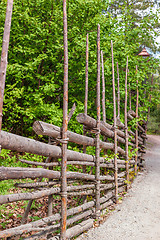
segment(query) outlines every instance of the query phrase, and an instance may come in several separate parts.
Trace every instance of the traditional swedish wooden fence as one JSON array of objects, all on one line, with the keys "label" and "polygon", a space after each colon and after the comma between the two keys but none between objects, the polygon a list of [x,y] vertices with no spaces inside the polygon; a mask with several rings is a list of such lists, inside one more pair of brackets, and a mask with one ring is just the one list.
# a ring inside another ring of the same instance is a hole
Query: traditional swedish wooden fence
[{"label": "traditional swedish wooden fence", "polygon": [[[138,142],[139,148],[138,155],[134,158],[126,160],[126,152],[121,146],[117,147],[118,156],[117,163],[117,171],[115,175],[115,162],[113,158],[109,160],[99,156],[99,163],[96,167],[96,157],[88,154],[67,150],[67,165],[90,166],[99,170],[99,177],[97,181],[96,175],[92,173],[66,172],[67,184],[67,196],[92,196],[91,202],[86,199],[84,204],[67,210],[67,215],[66,226],[73,226],[67,229],[66,234],[66,238],[70,238],[77,235],[93,226],[94,218],[100,216],[100,211],[106,208],[118,199],[118,194],[126,189],[129,184],[129,172],[137,171],[137,167],[141,167],[142,157],[144,150],[145,130],[139,125],[139,131]],[[60,212],[52,216],[52,210],[53,196],[61,194],[61,188],[58,180],[62,177],[61,172],[47,169],[48,168],[58,166],[62,163],[57,160],[62,157],[62,152],[61,147],[47,144],[2,131],[0,138],[0,143],[2,147],[15,151],[26,152],[47,156],[49,162],[43,163],[19,160],[33,166],[41,166],[44,168],[22,168],[0,167],[0,180],[11,179],[20,179],[29,178],[34,179],[38,178],[38,181],[31,183],[17,183],[15,187],[32,189],[32,191],[6,195],[1,195],[0,200],[0,204],[4,204],[22,200],[29,200],[27,209],[25,210],[24,217],[22,222],[25,223],[33,200],[48,196],[48,216],[40,220],[21,225],[14,228],[5,230],[0,232],[0,238],[20,235],[24,236],[24,233],[37,232],[39,233],[23,239],[39,239],[46,236],[60,228],[60,223],[56,223],[62,218]],[[33,128],[37,134],[50,136],[55,139],[57,143],[61,142],[61,129],[56,126],[38,121],[34,123]],[[81,135],[68,131],[67,132],[68,141],[73,142],[79,145],[90,146],[96,146],[96,139],[91,137]],[[97,133],[96,124],[96,120],[83,113],[77,116],[77,120],[85,126],[86,131],[90,131],[96,135]],[[123,130],[125,128],[121,122],[122,129],[117,129],[117,143],[126,144],[126,138],[133,139],[128,143],[134,148],[137,141],[137,136],[132,132],[126,136]],[[114,134],[112,126],[102,121],[100,124],[100,131],[103,137],[108,137],[114,139]],[[100,140],[99,145],[102,151],[112,150],[114,153],[114,142],[112,143]],[[133,111],[128,111],[128,119],[134,118],[135,114]],[[41,183],[42,178],[49,180]],[[85,219],[77,225],[76,222]],[[98,193],[99,197],[95,198]],[[99,180],[99,185],[97,184]]]},{"label": "traditional swedish wooden fence", "polygon": [[[2,148],[8,149],[22,153],[26,152],[44,156],[46,156],[46,162],[36,162],[19,159],[20,161],[33,167],[22,168],[8,167],[0,167],[0,180],[15,179],[35,179],[34,182],[17,182],[15,186],[21,189],[26,189],[26,192],[4,195],[0,195],[0,204],[7,204],[19,201],[28,200],[28,204],[23,216],[22,221],[20,226],[4,230],[0,232],[0,238],[16,239],[21,236],[24,239],[70,239],[93,226],[94,219],[98,220],[102,211],[112,204],[117,202],[119,193],[127,191],[131,180],[137,173],[143,162],[143,153],[145,153],[146,126],[146,122],[138,123],[138,83],[137,86],[137,96],[135,113],[131,108],[127,113],[127,91],[128,56],[126,62],[125,93],[125,105],[124,109],[125,123],[120,122],[120,102],[119,79],[119,70],[117,62],[118,84],[118,116],[116,113],[116,100],[114,68],[113,45],[111,41],[112,63],[114,118],[113,124],[106,123],[105,90],[104,70],[103,61],[103,52],[101,52],[101,64],[100,61],[100,27],[98,24],[97,35],[97,118],[95,119],[87,115],[88,85],[88,34],[86,42],[86,76],[85,99],[85,113],[80,113],[77,117],[77,123],[82,124],[84,130],[82,135],[67,130],[68,122],[67,117],[68,107],[68,62],[67,29],[66,0],[64,3],[64,93],[63,116],[63,128],[40,121],[34,122],[33,129],[37,135],[45,135],[53,140],[48,144],[13,134],[1,131],[0,136],[0,144]],[[48,211],[47,216],[39,220],[27,223],[28,215],[34,199],[44,198],[48,197]],[[53,205],[55,196],[61,196],[61,211],[53,215]],[[66,149],[68,142],[83,146],[83,153]],[[102,65],[102,109],[103,121],[100,120],[100,71]],[[77,196],[80,200],[76,207],[71,207],[66,199]],[[128,131],[128,123],[135,118],[137,120],[136,127],[136,132],[132,129]],[[67,165],[78,166],[84,172],[72,171],[68,171]],[[86,154],[86,150],[89,145],[95,148],[95,155]],[[130,146],[133,150],[137,148],[136,155],[129,158],[128,146]],[[113,159],[107,159],[108,150],[113,153]],[[69,117],[70,119],[74,111],[74,105]],[[88,174],[85,168],[90,167],[90,171]],[[61,171],[56,170],[58,166],[61,166]],[[60,233],[56,231],[60,229]],[[131,103],[131,97],[129,102]]]}]

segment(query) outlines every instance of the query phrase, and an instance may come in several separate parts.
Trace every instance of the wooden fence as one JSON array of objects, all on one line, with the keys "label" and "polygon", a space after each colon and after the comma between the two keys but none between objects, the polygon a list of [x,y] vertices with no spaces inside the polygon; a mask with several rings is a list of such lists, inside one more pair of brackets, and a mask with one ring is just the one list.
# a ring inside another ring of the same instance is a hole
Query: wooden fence
[{"label": "wooden fence", "polygon": [[[74,111],[75,105],[68,118],[68,61],[67,28],[66,1],[64,0],[64,58],[64,91],[63,114],[63,128],[40,121],[34,122],[33,129],[37,135],[44,135],[53,140],[48,144],[38,141],[2,131],[0,134],[0,144],[2,148],[24,153],[31,153],[39,155],[46,156],[46,162],[36,162],[19,159],[20,161],[33,167],[22,168],[10,167],[0,167],[0,180],[15,179],[35,179],[34,182],[17,182],[15,186],[23,190],[19,193],[4,195],[0,195],[0,204],[7,204],[19,201],[28,200],[28,204],[24,212],[23,218],[20,226],[4,230],[0,232],[0,238],[15,239],[22,237],[22,239],[70,239],[80,234],[93,226],[94,219],[99,219],[101,212],[114,203],[117,203],[119,194],[128,190],[130,183],[136,175],[138,170],[143,164],[143,155],[145,152],[146,128],[146,121],[138,123],[138,83],[137,86],[137,93],[136,108],[134,112],[131,108],[127,112],[127,102],[132,102],[127,99],[128,91],[127,86],[128,60],[127,56],[126,63],[125,92],[124,123],[120,122],[120,102],[119,79],[119,68],[117,62],[118,84],[118,104],[116,102],[114,67],[113,45],[111,41],[112,65],[113,87],[113,101],[114,109],[113,116],[114,122],[110,124],[106,122],[105,91],[105,85],[103,59],[103,52],[100,52],[100,27],[98,24],[97,34],[97,118],[95,119],[87,115],[88,87],[88,34],[86,42],[86,75],[85,98],[85,112],[77,115],[77,123],[82,124],[84,130],[82,135],[67,130],[68,122]],[[34,199],[48,198],[48,211],[47,216],[36,221],[26,222]],[[61,196],[61,211],[55,214],[53,204],[56,196]],[[83,147],[83,153],[67,149],[68,141]],[[102,66],[102,111],[103,119],[100,121],[100,70]],[[128,123],[136,118],[136,132],[134,129],[128,130]],[[71,207],[67,199],[77,198],[77,206]],[[92,146],[95,152],[94,156],[86,153],[87,146]],[[69,165],[73,166],[76,165],[78,170],[74,171],[68,171]],[[136,154],[130,157],[129,148],[136,150]],[[112,153],[113,158],[109,160],[107,156],[108,152]],[[57,170],[57,166],[61,166],[61,171]],[[118,105],[118,114],[116,112],[116,105]],[[138,71],[135,66],[135,73]]]}]

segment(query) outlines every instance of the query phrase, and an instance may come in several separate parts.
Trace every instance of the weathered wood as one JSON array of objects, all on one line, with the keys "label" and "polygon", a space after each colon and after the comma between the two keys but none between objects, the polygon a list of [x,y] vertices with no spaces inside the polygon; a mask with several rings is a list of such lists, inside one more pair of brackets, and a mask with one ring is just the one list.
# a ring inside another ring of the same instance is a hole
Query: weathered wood
[{"label": "weathered wood", "polygon": [[98,23],[97,32],[97,82],[96,91],[97,89],[96,98],[97,116],[96,127],[95,132],[96,130],[96,147],[95,160],[96,158],[95,165],[96,169],[95,174],[95,194],[96,192],[95,199],[95,208],[96,218],[98,218],[100,214],[100,26]]},{"label": "weathered wood", "polygon": [[93,219],[90,219],[86,220],[71,228],[67,230],[66,235],[67,239],[70,239],[89,229],[93,226]]},{"label": "weathered wood", "polygon": [[136,92],[136,116],[135,116],[137,121],[136,124],[136,134],[135,138],[136,142],[135,148],[137,149],[135,157],[135,165],[134,167],[135,175],[137,175],[137,168],[138,154],[138,146],[139,148],[138,143],[138,111],[139,97],[138,81],[137,73],[138,69],[138,68],[136,65],[136,78],[137,76],[136,85],[137,83]]},{"label": "weathered wood", "polygon": [[95,189],[91,189],[93,190],[89,190],[74,192],[72,192],[66,193],[70,196],[87,196],[91,195],[94,196],[95,194]]},{"label": "weathered wood", "polygon": [[[60,138],[60,136],[61,128],[54,125],[39,121],[35,121],[33,125],[33,130],[37,133],[35,134],[42,135],[46,135],[55,138]],[[82,145],[91,146],[95,146],[95,139],[94,139],[90,137],[85,136],[69,131],[67,131],[67,137],[68,137],[70,142],[73,142]],[[100,142],[100,147],[104,149],[109,149],[113,150],[114,146],[114,144],[113,143],[109,143],[101,141]],[[118,150],[119,153],[123,155],[125,154],[124,150],[123,149],[119,147]],[[108,124],[107,127],[109,125],[111,129],[113,127]],[[107,124],[106,122],[105,124]]]},{"label": "weathered wood", "polygon": [[28,165],[41,166],[45,167],[60,166],[61,164],[62,163],[57,161],[57,162],[46,163],[42,162],[38,162],[30,161],[22,159],[19,159],[19,161],[21,161],[23,163],[30,164]]},{"label": "weathered wood", "polygon": [[124,177],[126,174],[126,172],[124,171],[118,174],[119,179],[120,178]]},{"label": "weathered wood", "polygon": [[5,83],[6,75],[8,55],[9,42],[10,36],[11,21],[12,17],[13,1],[14,0],[8,0],[7,2],[6,15],[4,29],[3,39],[2,46],[1,58],[0,65],[0,130],[1,132],[2,124],[2,117],[3,101],[4,95]]},{"label": "weathered wood", "polygon": [[129,107],[130,111],[132,107],[132,101],[131,103],[132,98],[131,87],[129,82]]},{"label": "weathered wood", "polygon": [[[38,228],[49,224],[58,220],[60,220],[60,216],[61,217],[59,213],[56,214],[48,217],[46,217],[44,218],[33,222],[16,227],[2,231],[0,231],[0,238],[7,237],[15,236],[24,233],[31,232],[33,228]],[[93,207],[95,203],[93,202],[95,201],[91,201],[77,207],[67,210],[67,216],[70,216],[81,212]]]},{"label": "weathered wood", "polygon": [[111,198],[110,200],[100,205],[100,209],[102,210],[107,208],[109,206],[113,204],[113,200]]},{"label": "weathered wood", "polygon": [[[0,137],[0,145],[5,149],[9,149],[13,151],[22,152],[26,152],[40,155],[44,156],[48,156],[56,158],[61,158],[62,156],[62,152],[60,147],[43,143],[38,141],[13,134],[2,131],[1,130]],[[67,150],[67,156],[68,160],[75,160],[79,161],[83,160],[88,161],[94,161],[95,158],[91,155],[81,153],[69,150]]]},{"label": "weathered wood", "polygon": [[[30,199],[28,202],[27,206],[25,210],[21,220],[21,224],[24,224],[27,220],[28,215],[32,205],[33,201],[33,199]],[[50,157],[47,157],[45,161],[47,163],[49,161]],[[39,177],[38,182],[41,182],[42,180],[42,178],[40,178]],[[44,168],[46,168],[45,165]]]},{"label": "weathered wood", "polygon": [[88,100],[88,66],[89,52],[89,44],[88,35],[87,33],[86,40],[86,61],[85,76],[85,94],[84,109],[84,113],[87,114]]},{"label": "weathered wood", "polygon": [[[153,74],[152,73],[151,86],[149,97],[149,102],[151,105],[152,93],[153,79]],[[150,114],[150,106],[149,104],[147,116],[147,120],[146,124],[147,126],[148,122]]]},{"label": "weathered wood", "polygon": [[103,121],[106,122],[106,113],[105,98],[105,85],[104,70],[104,66],[103,55],[103,51],[101,51],[101,59],[102,73],[102,107],[103,117]]},{"label": "weathered wood", "polygon": [[53,213],[53,195],[49,195],[48,200],[48,216],[51,216]]},{"label": "weathered wood", "polygon": [[[89,50],[89,44],[88,35],[87,33],[86,40],[86,60],[85,75],[85,94],[84,109],[84,113],[87,114],[88,102],[88,66]],[[83,127],[83,134],[85,137],[87,132],[84,126]],[[83,144],[83,153],[86,153],[86,146],[87,145]],[[86,170],[86,168],[84,165],[83,167],[83,171],[85,174]]]},{"label": "weathered wood", "polygon": [[67,6],[66,0],[63,0],[63,25],[64,45],[64,72],[63,91],[63,117],[62,136],[62,152],[61,171],[61,223],[60,240],[65,240],[66,238],[66,229],[67,211],[67,142],[68,144],[67,138],[68,118],[67,112],[68,110],[68,38],[67,33],[68,35],[67,28]]},{"label": "weathered wood", "polygon": [[125,117],[125,153],[126,169],[126,189],[128,192],[129,176],[129,170],[128,159],[129,161],[128,154],[128,132],[127,117],[127,99],[128,101],[127,94],[127,82],[128,78],[127,80],[128,76],[128,55],[127,58],[126,69],[125,84],[125,115],[124,113]]},{"label": "weathered wood", "polygon": [[[47,164],[39,162],[29,161],[20,159],[21,162],[31,165],[38,166],[48,166],[46,167],[53,166],[59,166],[60,164],[60,162],[52,163],[47,163]],[[69,161],[68,160],[67,165],[75,165],[90,166],[95,166],[95,163],[94,162],[90,162],[76,161]],[[100,167],[109,168],[114,168],[114,164],[100,160],[100,163]],[[116,163],[118,164],[118,168],[123,168],[125,165],[125,161],[124,164],[122,164]],[[105,162],[103,163],[101,163],[101,162]]]},{"label": "weathered wood", "polygon": [[[89,219],[87,220],[86,220],[71,228],[66,231],[66,239],[70,239],[89,229],[93,226],[93,219]],[[51,240],[57,240],[59,239],[59,235],[56,236],[52,238],[49,239]]]},{"label": "weathered wood", "polygon": [[28,188],[33,189],[31,188],[37,189],[45,187],[51,187],[57,184],[57,183],[56,181],[52,181],[50,182],[40,182],[26,183],[16,183],[14,186],[17,188]]},{"label": "weathered wood", "polygon": [[[9,237],[19,235],[23,233],[31,232],[33,229],[37,229],[38,231],[44,230],[42,229],[38,229],[39,228],[43,226],[47,225],[58,220],[60,220],[60,215],[58,212],[57,214],[47,217],[44,218],[33,222],[16,227],[2,231],[0,231],[0,238],[7,237]],[[95,201],[91,201],[77,207],[67,210],[67,216],[70,216],[78,213],[83,212],[88,209],[93,207],[95,203],[93,202]],[[113,192],[111,191],[99,200],[101,204],[107,201],[111,198],[111,194]],[[70,220],[69,218],[68,222]],[[78,221],[78,219],[75,220]],[[49,227],[48,227],[46,228],[51,228]]]},{"label": "weathered wood", "polygon": [[[58,193],[60,192],[60,188],[57,187],[57,185],[57,184],[53,182],[37,182],[33,183],[17,183],[16,182],[15,187],[24,188],[36,189],[36,188],[38,189],[42,189],[42,187],[49,187],[55,185],[56,185],[54,188],[56,188],[56,192],[54,193]],[[84,185],[72,186],[68,186],[67,188],[67,192],[80,190],[87,189],[94,189],[95,187],[95,185],[93,184],[86,184]],[[108,183],[110,184],[106,183],[108,184],[100,184],[100,189],[103,190],[109,189],[114,187],[114,183]],[[123,169],[125,166],[126,165],[123,165]],[[19,196],[18,194],[17,196]],[[13,194],[12,195],[13,197]]]},{"label": "weathered wood", "polygon": [[113,96],[113,109],[114,121],[113,125],[114,129],[114,170],[115,186],[115,198],[117,203],[118,197],[118,182],[117,175],[118,171],[117,164],[117,141],[119,137],[117,135],[117,128],[116,119],[117,121],[116,112],[116,100],[115,89],[115,85],[114,68],[114,63],[113,48],[113,44],[111,39],[111,47],[112,63],[112,80]]},{"label": "weathered wood", "polygon": [[[33,179],[43,177],[43,178],[54,179],[60,179],[61,176],[60,173],[61,172],[49,170],[37,168],[25,168],[15,167],[17,168],[11,167],[0,167],[0,180],[15,179],[22,179],[29,178]],[[95,181],[95,176],[93,175],[86,174],[75,172],[66,172],[67,178],[74,179],[79,179]],[[100,180],[113,180],[113,177],[109,176],[102,176],[101,175]]]},{"label": "weathered wood", "polygon": [[[78,114],[77,118],[76,118],[79,123],[83,124],[89,128],[90,129],[95,129],[96,127],[96,120],[93,118],[89,116],[84,114],[85,113],[81,113],[79,114]],[[106,123],[105,125],[104,122],[101,121],[100,123],[100,127],[101,133],[102,134],[113,139],[114,139],[114,132],[106,127]],[[119,136],[117,136],[117,141],[121,143],[125,144],[125,139]],[[128,143],[132,146],[134,144],[130,143]],[[124,133],[122,133],[123,135],[124,137]],[[119,131],[118,132],[119,134]]]},{"label": "weathered wood", "polygon": [[118,112],[117,119],[120,119],[120,93],[119,80],[119,70],[118,61],[117,63],[117,91],[118,89],[117,93],[118,97],[117,99],[118,105],[117,103],[118,107]]},{"label": "weathered wood", "polygon": [[[26,221],[30,210],[33,202],[34,198],[33,199],[29,199],[29,201],[26,208],[24,213],[22,217],[21,224],[25,224]],[[13,202],[15,202],[15,201],[14,196],[10,195],[7,195],[9,196],[6,198],[5,194],[3,197],[3,203],[6,203],[10,202],[10,197],[11,196],[12,199],[14,199]],[[20,196],[18,193],[17,196],[18,200]],[[0,201],[2,200],[1,198]],[[5,200],[7,199],[7,201]]]},{"label": "weathered wood", "polygon": [[76,108],[76,104],[74,103],[69,113],[68,118],[68,122],[69,122]]},{"label": "weathered wood", "polygon": [[30,178],[32,179],[39,178],[43,177],[41,178],[56,179],[60,179],[60,172],[56,171],[53,171],[40,168],[29,168],[11,167],[0,167],[0,180],[15,179],[21,179]]},{"label": "weathered wood", "polygon": [[[55,231],[60,228],[60,224],[55,224],[57,225],[53,225],[49,227],[45,227],[43,231],[33,235],[24,239],[25,240],[36,240],[41,238],[39,237],[41,237]],[[71,225],[76,222],[91,215],[92,214],[92,210],[87,210],[89,211],[85,211],[85,212],[72,217],[73,218],[68,219],[67,222],[67,226]],[[46,237],[47,239],[47,236]]]}]

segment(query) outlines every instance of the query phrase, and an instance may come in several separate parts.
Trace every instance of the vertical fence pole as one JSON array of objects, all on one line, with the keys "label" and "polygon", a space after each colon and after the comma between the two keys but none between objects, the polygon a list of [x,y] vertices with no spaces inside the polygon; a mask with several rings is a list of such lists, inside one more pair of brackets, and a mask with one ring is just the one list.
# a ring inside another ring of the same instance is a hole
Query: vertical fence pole
[{"label": "vertical fence pole", "polygon": [[[86,40],[86,61],[85,76],[85,94],[84,109],[84,113],[87,114],[87,110],[88,106],[87,107],[88,103],[88,67],[89,51],[89,44],[88,35],[87,33]],[[84,125],[83,128],[83,135],[86,135],[86,131]],[[83,149],[83,153],[86,153],[86,147],[84,144]],[[85,168],[86,169],[83,165],[83,172],[85,172]]]},{"label": "vertical fence pole", "polygon": [[129,170],[128,159],[129,161],[128,156],[128,133],[127,118],[127,85],[128,69],[128,55],[127,58],[126,69],[125,84],[125,154],[126,170],[126,189],[128,192],[129,180]]},{"label": "vertical fence pole", "polygon": [[62,137],[62,154],[61,173],[61,229],[60,238],[61,240],[65,240],[66,238],[66,229],[67,209],[67,179],[66,175],[67,165],[67,138],[68,118],[68,113],[67,115],[68,107],[68,49],[67,30],[67,15],[66,4],[66,0],[63,0],[63,19],[64,43],[64,84],[63,91],[64,89],[63,98],[63,118]]},{"label": "vertical fence pole", "polygon": [[87,110],[88,98],[88,66],[89,52],[89,44],[88,35],[87,33],[86,40],[86,62],[85,77],[85,98],[84,109],[84,113],[87,114]]},{"label": "vertical fence pole", "polygon": [[[153,80],[153,74],[152,74],[151,87],[151,89],[149,97],[149,103],[151,103],[152,96],[152,92]],[[147,125],[148,123],[150,112],[150,105],[148,108],[147,121]]]},{"label": "vertical fence pole", "polygon": [[95,205],[96,211],[96,217],[97,219],[100,215],[100,26],[98,23],[97,32],[97,115],[96,132],[96,168],[96,173],[95,177],[96,183],[96,207]]},{"label": "vertical fence pole", "polygon": [[2,124],[2,115],[3,103],[4,93],[5,83],[6,75],[8,54],[9,42],[10,34],[11,22],[12,14],[13,4],[13,0],[8,0],[7,3],[6,14],[4,30],[3,38],[2,49],[1,55],[0,70],[0,130],[1,132]]},{"label": "vertical fence pole", "polygon": [[105,86],[104,71],[104,66],[103,55],[103,51],[101,51],[101,59],[102,73],[102,107],[103,117],[103,121],[106,122],[106,114],[105,99]]},{"label": "vertical fence pole", "polygon": [[[137,167],[138,153],[138,110],[139,98],[138,83],[138,76],[137,79],[137,83],[136,81],[137,85],[136,92],[137,90],[136,97],[136,134],[135,138],[136,146],[135,146],[137,150],[136,152],[135,159],[135,168],[134,166],[135,170],[134,168],[135,172],[135,175],[137,175]],[[138,68],[136,64],[136,76],[137,74]]]},{"label": "vertical fence pole", "polygon": [[117,203],[118,200],[118,179],[117,174],[118,176],[117,160],[117,136],[116,119],[116,101],[115,88],[115,84],[114,67],[114,63],[113,48],[113,44],[111,39],[111,46],[112,62],[112,76],[113,92],[113,98],[114,114],[114,122],[113,126],[114,130],[114,168],[115,184],[115,199]]},{"label": "vertical fence pole", "polygon": [[130,111],[132,109],[132,105],[131,100],[132,97],[130,84],[129,82],[129,105]]},{"label": "vertical fence pole", "polygon": [[119,79],[119,70],[118,61],[117,63],[117,80],[118,84],[117,89],[118,87],[117,91],[118,89],[117,93],[118,97],[118,114],[117,118],[120,119],[120,92]]}]

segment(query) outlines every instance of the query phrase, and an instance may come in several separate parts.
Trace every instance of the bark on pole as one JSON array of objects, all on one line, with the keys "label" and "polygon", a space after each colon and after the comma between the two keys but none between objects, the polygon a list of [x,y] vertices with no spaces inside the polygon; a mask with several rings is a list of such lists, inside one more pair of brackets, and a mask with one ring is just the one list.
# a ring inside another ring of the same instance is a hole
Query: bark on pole
[{"label": "bark on pole", "polygon": [[125,84],[125,153],[126,169],[126,189],[128,192],[129,176],[129,171],[128,156],[128,133],[127,118],[127,85],[128,69],[128,55],[127,58],[126,69]]},{"label": "bark on pole", "polygon": [[[152,96],[152,92],[153,80],[153,74],[152,74],[151,87],[151,89],[149,99],[149,103],[151,103]],[[146,125],[148,125],[148,123],[150,112],[150,105],[148,108],[147,121]]]},{"label": "bark on pole", "polygon": [[86,62],[85,77],[85,96],[84,109],[84,113],[87,114],[87,110],[88,98],[88,65],[89,51],[88,34],[87,33],[86,40]]},{"label": "bark on pole", "polygon": [[129,101],[130,111],[132,107],[131,102],[131,96],[132,98],[131,93],[130,82],[129,85]]},{"label": "bark on pole", "polygon": [[13,0],[9,0],[7,1],[6,16],[4,30],[3,38],[2,49],[1,55],[0,70],[0,130],[1,132],[2,124],[2,117],[3,101],[4,93],[5,83],[6,75],[8,54],[9,42],[10,34],[11,22],[12,14],[13,4]]},{"label": "bark on pole", "polygon": [[61,174],[61,227],[60,238],[61,240],[65,240],[66,238],[66,230],[67,210],[67,177],[66,173],[67,169],[67,137],[68,117],[68,113],[67,115],[68,107],[68,49],[67,30],[67,13],[66,0],[63,0],[63,23],[64,43],[64,84],[63,91],[64,89],[63,98],[63,118],[62,137],[62,155]]},{"label": "bark on pole", "polygon": [[116,118],[116,101],[115,88],[115,84],[114,67],[114,63],[113,48],[113,44],[111,39],[111,46],[112,62],[112,76],[113,92],[113,98],[114,114],[114,122],[113,126],[114,130],[114,166],[115,170],[114,168],[115,174],[114,172],[115,180],[115,199],[117,203],[118,197],[118,181],[117,174],[118,170],[117,165],[117,135]]},{"label": "bark on pole", "polygon": [[[85,76],[85,94],[84,109],[84,113],[87,114],[88,102],[88,66],[89,50],[88,35],[87,33],[86,40],[86,61]],[[83,127],[83,135],[86,136],[86,130],[84,126]],[[86,145],[83,145],[83,153],[86,153]],[[83,172],[87,171],[86,170],[86,167],[83,167]]]},{"label": "bark on pole", "polygon": [[97,32],[97,115],[96,132],[96,168],[96,173],[95,177],[96,183],[96,207],[95,205],[96,211],[96,218],[98,218],[100,214],[100,26],[98,23]]},{"label": "bark on pole", "polygon": [[[136,99],[136,122],[137,120],[136,127],[136,134],[135,138],[136,142],[136,147],[137,151],[135,157],[135,164],[134,168],[135,172],[135,175],[137,175],[137,167],[138,153],[138,110],[139,98],[138,83],[138,76],[137,79],[137,87],[136,92],[137,90]],[[137,76],[138,69],[137,64],[136,67],[136,74]]]},{"label": "bark on pole", "polygon": [[118,61],[117,64],[117,79],[118,87],[117,85],[118,89],[118,93],[117,91],[118,99],[118,114],[117,118],[120,119],[120,93],[119,80],[119,70]]},{"label": "bark on pole", "polygon": [[106,122],[106,115],[105,100],[105,86],[104,71],[104,66],[103,55],[103,51],[101,51],[101,59],[102,73],[102,105],[103,117],[103,121]]}]

